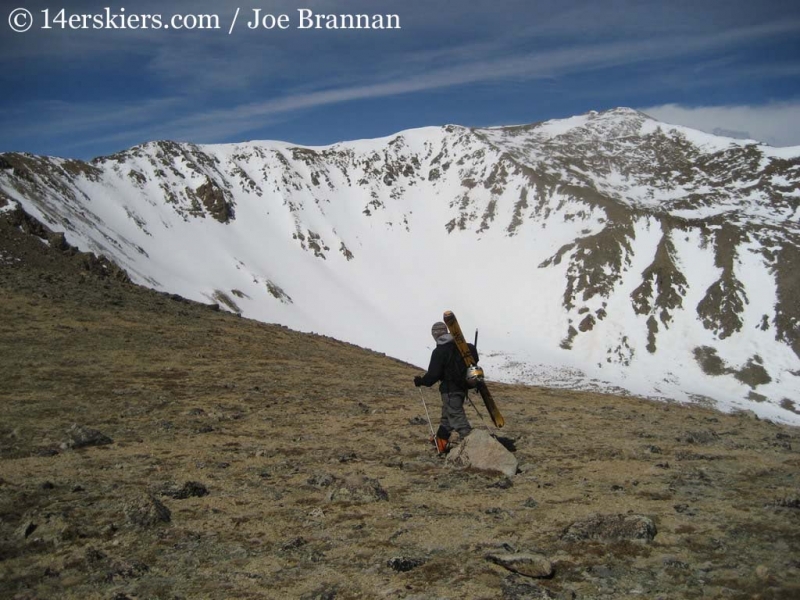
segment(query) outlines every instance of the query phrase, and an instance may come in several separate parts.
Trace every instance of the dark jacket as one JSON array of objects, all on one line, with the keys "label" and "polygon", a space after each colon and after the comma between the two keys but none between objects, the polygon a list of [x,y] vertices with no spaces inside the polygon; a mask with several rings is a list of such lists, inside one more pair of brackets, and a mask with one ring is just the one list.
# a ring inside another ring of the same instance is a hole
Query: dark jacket
[{"label": "dark jacket", "polygon": [[[427,372],[422,377],[422,385],[429,387],[440,381],[439,389],[440,393],[457,392],[466,392],[468,388],[464,380],[455,380],[454,376],[459,370],[454,368],[451,361],[463,361],[454,340],[450,334],[438,338],[436,348],[433,350]],[[467,343],[468,347],[477,364],[478,354],[474,344]]]}]

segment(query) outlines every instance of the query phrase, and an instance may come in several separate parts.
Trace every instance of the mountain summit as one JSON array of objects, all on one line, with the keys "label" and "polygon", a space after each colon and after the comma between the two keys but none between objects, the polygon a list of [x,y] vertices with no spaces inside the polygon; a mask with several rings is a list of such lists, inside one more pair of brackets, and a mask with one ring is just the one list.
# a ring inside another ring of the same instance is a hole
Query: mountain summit
[{"label": "mountain summit", "polygon": [[211,301],[248,317],[330,335],[417,363],[427,357],[428,329],[446,308],[456,311],[465,328],[480,326],[482,364],[492,379],[559,386],[623,389],[635,394],[703,403],[727,410],[744,408],[778,421],[800,424],[800,275],[800,148],[773,148],[747,140],[720,137],[662,123],[636,111],[623,108],[529,125],[480,129],[454,126],[415,129],[385,138],[314,147],[275,142],[204,145],[157,141],[87,162],[13,153],[0,154],[0,210],[22,210],[65,236],[70,244],[111,258],[138,283],[198,300]]}]

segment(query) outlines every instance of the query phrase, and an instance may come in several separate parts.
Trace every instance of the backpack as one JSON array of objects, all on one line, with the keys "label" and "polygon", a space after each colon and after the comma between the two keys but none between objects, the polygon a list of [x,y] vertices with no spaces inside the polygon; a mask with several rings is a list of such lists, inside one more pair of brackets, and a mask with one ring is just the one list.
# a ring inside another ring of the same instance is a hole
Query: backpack
[{"label": "backpack", "polygon": [[455,342],[451,342],[451,349],[445,365],[444,374],[444,380],[462,390],[466,390],[469,387],[467,383],[467,366],[456,345]]}]

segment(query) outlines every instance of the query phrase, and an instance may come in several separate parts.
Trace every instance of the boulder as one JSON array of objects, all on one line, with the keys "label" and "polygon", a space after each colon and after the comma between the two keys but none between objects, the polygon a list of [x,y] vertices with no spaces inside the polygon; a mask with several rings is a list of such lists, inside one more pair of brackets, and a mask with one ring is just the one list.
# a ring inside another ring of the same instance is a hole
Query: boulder
[{"label": "boulder", "polygon": [[470,467],[481,470],[499,472],[508,477],[513,477],[517,471],[518,462],[515,456],[510,452],[487,431],[476,429],[466,436],[462,442],[449,452],[447,462],[458,467]]}]

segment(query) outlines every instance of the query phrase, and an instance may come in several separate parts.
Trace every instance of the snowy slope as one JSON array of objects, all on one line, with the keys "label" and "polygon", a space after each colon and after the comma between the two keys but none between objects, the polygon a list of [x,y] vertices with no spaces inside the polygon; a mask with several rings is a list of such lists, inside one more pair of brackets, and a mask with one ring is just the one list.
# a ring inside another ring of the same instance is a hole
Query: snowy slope
[{"label": "snowy slope", "polygon": [[800,251],[800,148],[777,149],[664,124],[628,108],[521,127],[474,129],[452,126],[406,131],[391,137],[310,148],[275,141],[203,146],[155,141],[90,163],[18,154],[0,155],[0,195],[67,236],[73,246],[110,256],[139,283],[202,301],[215,302],[253,318],[334,336],[424,366],[432,343],[428,330],[446,308],[455,311],[466,332],[480,326],[481,361],[491,378],[574,387],[626,390],[634,394],[708,403],[725,410],[747,408],[773,420],[800,423],[800,310],[798,306]]}]

